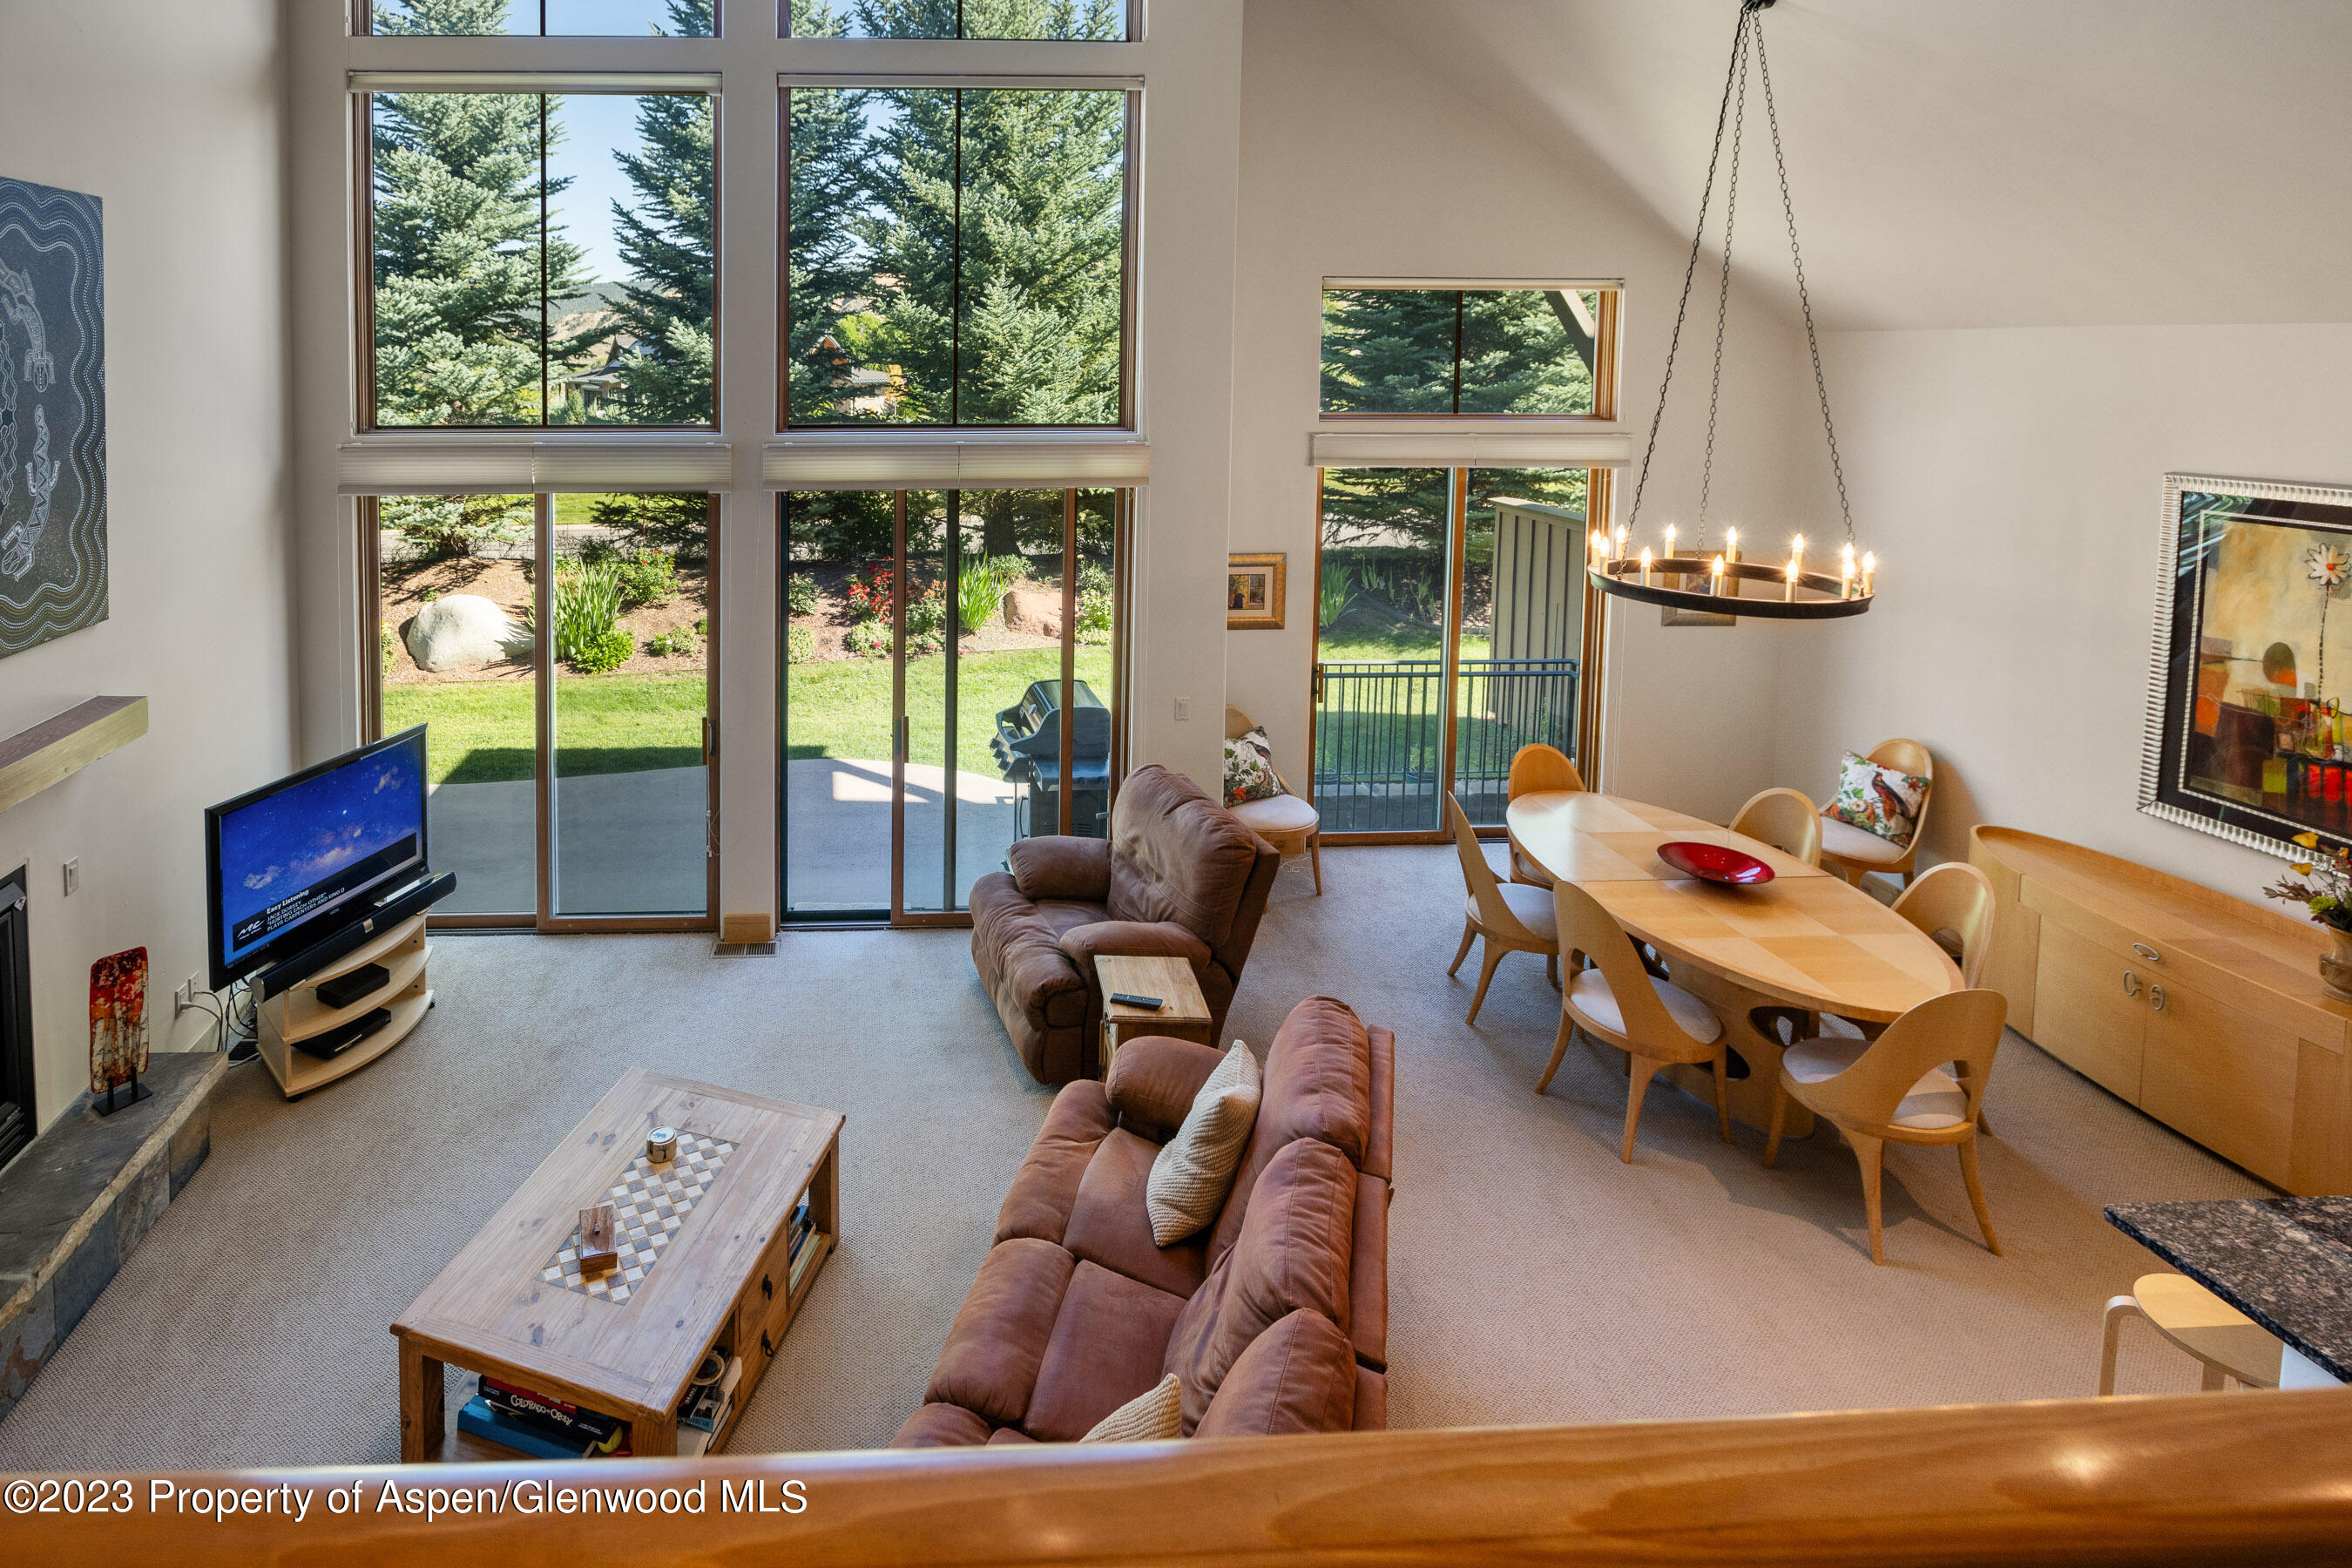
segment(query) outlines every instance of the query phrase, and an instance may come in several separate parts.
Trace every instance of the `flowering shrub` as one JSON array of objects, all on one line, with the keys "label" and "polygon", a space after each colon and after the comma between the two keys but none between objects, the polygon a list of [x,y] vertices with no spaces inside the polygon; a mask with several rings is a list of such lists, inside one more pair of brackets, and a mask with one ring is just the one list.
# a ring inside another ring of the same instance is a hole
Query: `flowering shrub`
[{"label": "flowering shrub", "polygon": [[892,613],[893,569],[888,563],[872,562],[852,574],[845,592],[855,617],[861,622],[887,617]]}]

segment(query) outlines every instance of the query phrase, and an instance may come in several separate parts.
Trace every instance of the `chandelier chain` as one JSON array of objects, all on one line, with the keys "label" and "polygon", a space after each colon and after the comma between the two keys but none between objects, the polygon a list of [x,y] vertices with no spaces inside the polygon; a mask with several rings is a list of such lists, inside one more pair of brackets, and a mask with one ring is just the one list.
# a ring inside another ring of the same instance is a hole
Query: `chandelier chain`
[{"label": "chandelier chain", "polygon": [[1849,548],[1854,540],[1850,504],[1829,399],[1803,265],[1763,37],[1760,27],[1755,33],[1755,48],[1789,234],[1798,290],[1825,434]]},{"label": "chandelier chain", "polygon": [[1701,205],[1663,374],[1660,393],[1627,521],[1628,527],[1637,521],[1656,444],[1691,293],[1732,102],[1738,67],[1744,56],[1753,9],[1743,4],[1729,61]]},{"label": "chandelier chain", "polygon": [[1736,104],[1731,121],[1731,155],[1727,176],[1723,246],[1707,426],[1697,520],[1696,543],[1703,547],[1707,538],[1707,522],[1728,304],[1728,288],[1731,273],[1738,187],[1740,168],[1748,71],[1747,51],[1743,49],[1738,58]]}]

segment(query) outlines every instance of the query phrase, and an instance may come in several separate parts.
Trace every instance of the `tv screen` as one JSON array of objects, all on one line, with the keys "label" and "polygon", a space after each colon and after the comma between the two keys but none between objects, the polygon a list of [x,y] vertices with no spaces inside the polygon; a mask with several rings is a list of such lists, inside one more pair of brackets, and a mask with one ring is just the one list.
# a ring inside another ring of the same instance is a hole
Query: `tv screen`
[{"label": "tv screen", "polygon": [[373,903],[367,895],[411,881],[426,869],[425,730],[420,725],[209,809],[206,814],[212,985],[217,991],[325,937]]}]

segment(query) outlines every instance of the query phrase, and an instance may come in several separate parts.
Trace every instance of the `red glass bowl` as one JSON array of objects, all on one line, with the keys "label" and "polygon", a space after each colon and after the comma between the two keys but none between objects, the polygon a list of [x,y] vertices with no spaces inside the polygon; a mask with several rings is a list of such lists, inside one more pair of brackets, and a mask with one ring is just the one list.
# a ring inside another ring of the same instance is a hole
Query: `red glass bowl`
[{"label": "red glass bowl", "polygon": [[1697,841],[1669,841],[1657,846],[1657,857],[1668,866],[1686,875],[1727,886],[1758,886],[1773,880],[1775,875],[1769,864],[1737,848]]}]

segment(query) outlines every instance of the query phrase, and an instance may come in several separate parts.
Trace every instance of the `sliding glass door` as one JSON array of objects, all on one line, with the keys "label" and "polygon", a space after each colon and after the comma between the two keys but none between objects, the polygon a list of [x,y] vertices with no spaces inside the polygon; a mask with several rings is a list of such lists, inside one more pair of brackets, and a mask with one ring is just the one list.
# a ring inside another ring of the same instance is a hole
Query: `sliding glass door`
[{"label": "sliding glass door", "polygon": [[369,740],[421,723],[427,727],[429,851],[434,868],[457,873],[457,890],[434,911],[437,923],[572,929],[693,929],[709,925],[713,897],[712,790],[707,747],[716,572],[709,498],[698,494],[383,497],[362,506],[362,589],[376,625],[363,654]]},{"label": "sliding glass door", "polygon": [[1322,471],[1313,697],[1313,795],[1327,835],[1370,839],[1439,837],[1447,832],[1440,795],[1451,790],[1480,826],[1502,824],[1510,760],[1524,744],[1549,743],[1582,763],[1589,595],[1580,565],[1595,479],[1584,469],[1379,468]]},{"label": "sliding glass door", "polygon": [[1016,839],[1043,834],[1103,835],[1115,776],[1116,568],[1124,504],[1117,491],[1054,490],[806,492],[785,496],[782,908],[789,921],[892,921],[905,925],[964,924],[973,882],[1003,866]]}]

